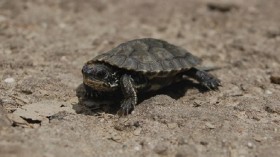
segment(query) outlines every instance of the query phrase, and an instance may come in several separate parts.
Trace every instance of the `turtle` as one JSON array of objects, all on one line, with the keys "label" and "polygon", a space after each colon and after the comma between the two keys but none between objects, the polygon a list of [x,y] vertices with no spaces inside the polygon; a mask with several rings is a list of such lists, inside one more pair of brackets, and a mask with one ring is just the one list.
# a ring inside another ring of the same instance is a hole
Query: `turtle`
[{"label": "turtle", "polygon": [[153,91],[156,91],[177,82],[183,81],[188,77],[196,80],[205,87],[211,90],[217,90],[221,84],[220,80],[207,72],[198,68],[202,60],[183,48],[169,43],[163,40],[151,38],[143,38],[139,39],[135,39],[121,44],[105,53],[103,53],[88,61],[84,65],[82,69],[83,79],[83,84],[85,88],[85,97],[103,97],[103,99],[109,99],[105,95],[109,93],[114,94],[120,94],[123,96],[118,113],[122,115],[131,113],[130,112],[134,109],[137,104],[138,99],[137,94]]}]

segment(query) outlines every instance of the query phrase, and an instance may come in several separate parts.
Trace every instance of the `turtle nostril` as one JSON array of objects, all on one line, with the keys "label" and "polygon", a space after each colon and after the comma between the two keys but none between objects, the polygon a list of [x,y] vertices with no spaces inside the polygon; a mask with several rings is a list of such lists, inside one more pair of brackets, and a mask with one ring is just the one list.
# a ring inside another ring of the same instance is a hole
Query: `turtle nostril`
[{"label": "turtle nostril", "polygon": [[87,66],[85,66],[87,65],[83,66],[82,71],[82,73],[86,74],[88,70]]},{"label": "turtle nostril", "polygon": [[94,70],[86,65],[82,68],[82,73],[86,75],[92,75],[93,71]]}]

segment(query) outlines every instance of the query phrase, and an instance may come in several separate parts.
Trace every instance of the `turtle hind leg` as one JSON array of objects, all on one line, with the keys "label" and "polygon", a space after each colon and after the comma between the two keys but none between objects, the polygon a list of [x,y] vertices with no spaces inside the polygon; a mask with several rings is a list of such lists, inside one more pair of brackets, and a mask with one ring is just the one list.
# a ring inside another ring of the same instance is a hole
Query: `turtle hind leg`
[{"label": "turtle hind leg", "polygon": [[137,103],[137,97],[136,90],[134,85],[133,80],[130,76],[125,74],[125,75],[122,76],[120,82],[121,89],[124,96],[124,99],[121,104],[121,108],[118,112],[119,115],[121,116],[126,115],[131,111],[132,111]]},{"label": "turtle hind leg", "polygon": [[220,85],[221,87],[221,82],[220,80],[216,78],[212,75],[202,70],[200,70],[196,68],[191,68],[191,69],[187,71],[188,72],[184,74],[190,77],[195,79],[196,80],[201,84],[207,88],[211,90],[217,90]]}]

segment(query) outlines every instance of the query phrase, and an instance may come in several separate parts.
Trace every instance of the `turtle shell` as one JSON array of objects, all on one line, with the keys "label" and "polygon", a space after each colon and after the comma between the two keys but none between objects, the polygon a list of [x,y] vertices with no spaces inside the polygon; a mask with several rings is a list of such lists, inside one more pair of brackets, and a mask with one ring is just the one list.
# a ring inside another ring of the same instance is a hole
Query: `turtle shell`
[{"label": "turtle shell", "polygon": [[195,66],[201,62],[200,59],[190,53],[186,50],[178,46],[172,45],[165,41],[156,39],[148,38],[138,39],[126,42],[114,48],[106,53],[99,55],[92,60],[94,62],[104,62],[113,66],[129,70],[146,73],[165,73],[173,71],[178,71],[187,70]]}]

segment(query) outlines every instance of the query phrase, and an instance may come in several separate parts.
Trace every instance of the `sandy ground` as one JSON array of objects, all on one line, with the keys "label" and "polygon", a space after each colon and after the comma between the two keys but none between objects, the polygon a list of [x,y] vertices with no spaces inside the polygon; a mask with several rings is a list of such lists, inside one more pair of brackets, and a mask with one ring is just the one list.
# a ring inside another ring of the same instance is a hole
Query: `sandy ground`
[{"label": "sandy ground", "polygon": [[[0,0],[0,7],[0,156],[43,157],[66,156],[72,157],[113,156],[134,156],[213,157],[221,156],[230,157],[280,157],[280,85],[270,82],[270,76],[280,77],[280,0],[274,0],[157,0],[101,0],[50,0]],[[134,112],[126,117],[119,118],[110,111],[110,105],[94,106],[89,102],[80,103],[76,95],[80,95],[83,91],[79,86],[82,82],[81,68],[86,61],[101,53],[106,51],[123,42],[142,37],[159,38],[183,47],[204,60],[204,65],[224,67],[211,73],[221,79],[223,86],[217,91],[201,92],[196,82],[190,82],[164,93],[148,97],[137,106]],[[178,91],[181,86],[185,92],[179,96],[173,92]]]}]

